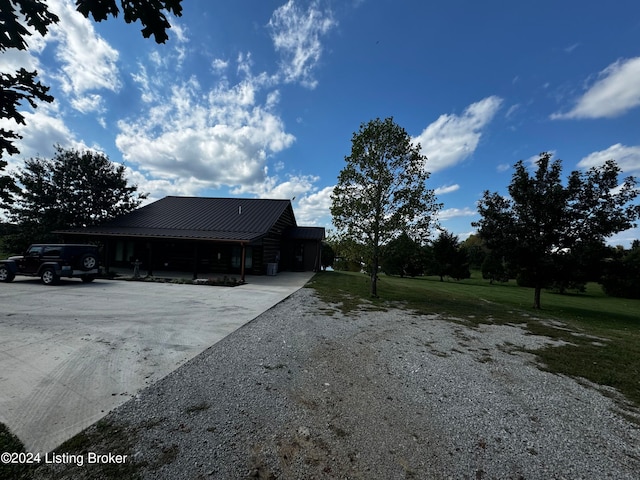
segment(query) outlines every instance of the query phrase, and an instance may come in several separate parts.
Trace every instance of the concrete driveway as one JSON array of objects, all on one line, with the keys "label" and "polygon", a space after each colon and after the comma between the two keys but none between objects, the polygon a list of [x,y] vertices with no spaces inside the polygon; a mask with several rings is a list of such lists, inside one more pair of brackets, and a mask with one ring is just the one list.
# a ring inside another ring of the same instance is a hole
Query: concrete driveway
[{"label": "concrete driveway", "polygon": [[273,277],[248,277],[248,284],[235,288],[101,280],[88,284],[75,280],[62,281],[58,286],[43,286],[38,279],[19,277],[12,283],[0,285],[0,421],[21,439],[30,453],[49,451],[104,416],[107,412],[133,397],[143,388],[165,376],[193,357],[302,287],[314,274],[285,272]]}]

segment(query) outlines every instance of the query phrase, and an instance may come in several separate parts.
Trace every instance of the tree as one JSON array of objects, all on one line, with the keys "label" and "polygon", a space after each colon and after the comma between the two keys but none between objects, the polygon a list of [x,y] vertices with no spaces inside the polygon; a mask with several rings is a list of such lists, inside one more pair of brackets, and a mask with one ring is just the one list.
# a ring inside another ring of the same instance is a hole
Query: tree
[{"label": "tree", "polygon": [[[36,30],[40,35],[45,36],[50,25],[59,23],[59,17],[50,11],[44,0],[2,0],[0,4],[0,16],[2,27],[0,34],[0,53],[10,49],[26,50],[28,46],[26,38],[31,35],[29,28]],[[0,118],[9,119],[18,124],[25,124],[24,116],[18,111],[18,107],[26,101],[35,109],[38,101],[52,103],[53,97],[48,94],[49,88],[36,80],[37,72],[21,68],[14,72],[0,72]],[[164,43],[168,37],[166,31],[171,27],[163,11],[180,17],[182,11],[181,0],[121,0],[121,6],[126,23],[140,21],[143,26],[142,33],[145,38],[154,35],[156,43]],[[99,22],[111,16],[117,17],[120,11],[115,0],[76,0],[77,10],[88,18],[90,14],[95,21]],[[0,159],[6,151],[9,155],[20,153],[14,142],[22,137],[13,130],[0,129]]]},{"label": "tree", "polygon": [[610,258],[605,267],[605,272],[601,279],[602,288],[605,293],[610,296],[640,299],[640,241],[634,240],[631,249],[624,252],[620,258]]},{"label": "tree", "polygon": [[523,161],[517,161],[511,183],[508,188],[510,199],[486,190],[478,206],[481,220],[473,223],[489,248],[505,258],[534,288],[534,308],[539,309],[541,289],[553,280],[558,270],[559,256],[570,254],[581,246],[590,243],[603,242],[606,237],[634,226],[634,221],[640,217],[640,205],[630,203],[637,197],[636,180],[630,176],[618,187],[619,168],[612,159],[600,167],[594,167],[586,172],[573,171],[569,177],[566,186],[561,182],[562,160],[551,161],[551,153],[542,153],[536,163],[537,169],[534,176],[530,175]]},{"label": "tree", "polygon": [[461,246],[467,250],[470,266],[477,268],[481,268],[482,264],[483,264],[488,253],[488,250],[483,240],[476,234],[471,234],[466,240],[461,243]]},{"label": "tree", "polygon": [[327,238],[327,244],[331,246],[334,252],[334,258],[333,267],[335,270],[360,272],[363,267],[364,249],[363,245],[351,239],[346,237],[338,232],[331,232]]},{"label": "tree", "polygon": [[0,209],[7,208],[9,204],[13,203],[13,194],[19,192],[19,189],[15,183],[12,177],[6,175],[2,175],[1,173],[7,165],[7,162],[3,160],[0,160]]},{"label": "tree", "polygon": [[57,152],[53,159],[34,158],[26,160],[25,165],[17,174],[17,179],[24,189],[17,195],[15,203],[9,210],[11,219],[20,225],[24,237],[28,237],[29,242],[47,239],[47,235],[54,230],[95,225],[136,209],[147,195],[138,193],[136,185],[128,185],[124,165],[115,165],[104,154],[88,151],[65,150],[57,146]]},{"label": "tree", "polygon": [[432,248],[431,271],[440,277],[440,281],[444,281],[444,276],[448,276],[458,280],[470,277],[469,264],[466,249],[461,248],[458,237],[444,229],[437,238],[432,243]]},{"label": "tree", "polygon": [[382,262],[382,271],[389,275],[398,275],[403,278],[406,275],[413,277],[422,273],[424,264],[423,257],[423,250],[420,244],[411,239],[404,231],[398,237],[390,241],[383,249]]},{"label": "tree", "polygon": [[321,261],[322,265],[321,266],[324,271],[329,267],[333,267],[335,258],[335,252],[332,246],[328,242],[323,242],[321,249]]},{"label": "tree", "polygon": [[331,209],[334,225],[345,232],[346,236],[366,245],[366,255],[371,277],[371,296],[377,296],[377,278],[381,247],[403,231],[418,239],[427,235],[431,221],[431,216],[438,208],[433,191],[426,188],[426,181],[429,175],[425,167],[426,157],[421,154],[419,144],[414,144],[406,131],[390,118],[383,120],[378,118],[362,124],[358,132],[353,133],[351,154],[344,158],[347,164],[340,172],[338,182],[333,191]]},{"label": "tree", "polygon": [[490,250],[485,256],[481,267],[482,277],[489,280],[492,285],[494,281],[507,282],[509,278],[508,270],[505,264],[503,257],[494,251]]}]

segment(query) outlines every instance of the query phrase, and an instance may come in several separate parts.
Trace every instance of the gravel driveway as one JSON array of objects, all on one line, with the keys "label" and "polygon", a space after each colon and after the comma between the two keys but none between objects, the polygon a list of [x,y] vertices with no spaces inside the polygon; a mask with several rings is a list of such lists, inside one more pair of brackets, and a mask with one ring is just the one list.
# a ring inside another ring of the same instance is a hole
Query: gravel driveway
[{"label": "gravel driveway", "polygon": [[[104,473],[107,479],[136,474],[149,479],[336,479],[450,479],[592,479],[596,478],[637,479],[640,468],[640,422],[633,423],[621,415],[616,402],[593,386],[537,369],[534,356],[520,351],[521,347],[540,348],[552,340],[529,334],[518,326],[484,326],[473,328],[435,316],[416,316],[405,311],[365,312],[344,316],[318,300],[312,289],[303,289],[216,344],[115,411],[85,432],[71,452],[121,453],[128,458],[117,473]],[[102,467],[65,464],[38,468],[38,478],[86,478]]]}]

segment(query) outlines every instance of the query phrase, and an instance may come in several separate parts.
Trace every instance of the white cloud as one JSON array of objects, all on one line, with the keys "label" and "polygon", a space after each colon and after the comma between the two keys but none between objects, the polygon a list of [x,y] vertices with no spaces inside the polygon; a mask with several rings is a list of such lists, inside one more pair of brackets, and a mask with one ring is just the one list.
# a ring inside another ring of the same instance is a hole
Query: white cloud
[{"label": "white cloud", "polygon": [[640,239],[640,228],[636,227],[618,233],[613,235],[606,240],[606,244],[613,246],[621,245],[626,248],[630,248],[634,240]]},{"label": "white cloud", "polygon": [[506,163],[502,163],[504,164],[499,164],[496,168],[497,172],[502,173],[508,171],[511,167],[511,165]]},{"label": "white cloud", "polygon": [[555,113],[551,115],[551,119],[596,118],[610,118],[622,115],[630,109],[640,106],[640,56],[629,59],[616,61],[599,73],[599,78],[577,102],[573,109],[566,113]]},{"label": "white cloud", "polygon": [[186,178],[182,177],[170,179],[157,179],[149,178],[139,171],[126,167],[126,174],[130,183],[138,186],[138,192],[151,194],[142,204],[145,205],[169,195],[186,196],[197,196],[199,192],[207,186],[206,182],[203,182],[198,179],[192,177]]},{"label": "white cloud", "polygon": [[71,131],[60,117],[55,104],[40,104],[36,110],[20,112],[25,116],[25,125],[17,124],[6,119],[0,119],[0,128],[12,130],[24,137],[15,144],[20,150],[20,155],[7,157],[7,160],[22,164],[22,158],[29,158],[39,156],[51,158],[55,152],[54,144],[59,144],[66,148],[86,149],[88,146],[75,138],[75,134]]},{"label": "white cloud", "polygon": [[437,214],[437,218],[442,221],[452,219],[450,218],[460,217],[475,216],[478,214],[477,210],[472,209],[468,207],[462,209],[456,208],[450,208],[441,210]]},{"label": "white cloud", "polygon": [[334,186],[325,187],[320,190],[314,185],[321,178],[311,175],[288,175],[286,180],[281,182],[278,176],[268,177],[259,183],[238,187],[230,192],[235,195],[249,195],[261,198],[280,199],[290,199],[294,204],[297,223],[301,225],[318,225],[323,226],[331,224],[330,215],[331,196]]},{"label": "white cloud", "polygon": [[213,71],[219,74],[223,72],[228,68],[229,62],[218,58],[213,60],[211,64]]},{"label": "white cloud", "polygon": [[580,43],[576,43],[564,48],[564,51],[569,54],[573,52],[574,50],[580,46]]},{"label": "white cloud", "polygon": [[61,83],[63,92],[71,97],[73,107],[84,113],[101,110],[103,101],[100,96],[95,93],[96,90],[118,91],[121,85],[117,64],[119,54],[101,37],[96,33],[91,22],[75,10],[73,2],[69,0],[51,0],[49,8],[59,16],[60,22],[56,25],[51,26],[50,34],[46,37],[48,41],[57,41],[56,57],[62,64],[60,71],[54,75]]},{"label": "white cloud", "polygon": [[456,191],[460,189],[460,187],[457,183],[453,185],[443,186],[439,187],[434,190],[435,195],[440,195],[450,193]]},{"label": "white cloud", "polygon": [[611,146],[604,150],[592,153],[585,157],[578,163],[578,167],[587,169],[593,167],[602,165],[608,160],[614,159],[624,173],[630,174],[634,172],[636,174],[640,173],[640,146],[625,146],[619,143]]},{"label": "white cloud", "polygon": [[471,155],[477,147],[484,129],[493,118],[502,103],[502,99],[496,96],[490,96],[467,107],[462,115],[446,114],[442,115],[425,129],[419,136],[412,138],[414,142],[421,144],[423,154],[428,157],[427,168],[432,173],[452,166],[462,161]]},{"label": "white cloud", "polygon": [[131,76],[132,80],[140,86],[141,96],[141,100],[146,103],[150,103],[157,100],[154,91],[152,87],[152,81],[149,77],[146,67],[140,63],[138,73],[132,73]]},{"label": "white cloud", "polygon": [[276,51],[280,52],[282,59],[280,68],[285,82],[289,83],[298,81],[303,85],[309,88],[315,88],[317,82],[313,77],[313,70],[320,58],[322,51],[320,37],[326,33],[337,24],[330,11],[321,11],[318,0],[313,2],[306,11],[302,11],[293,0],[289,0],[287,3],[275,10],[268,24]]},{"label": "white cloud", "polygon": [[331,195],[335,186],[328,186],[316,192],[306,195],[299,199],[298,204],[295,210],[298,223],[302,225],[311,225],[328,226],[331,222],[330,213],[331,199]]},{"label": "white cloud", "polygon": [[[138,80],[144,86],[143,93],[150,102],[150,108],[137,118],[118,121],[119,133],[116,138],[116,144],[127,161],[137,164],[146,175],[174,184],[179,178],[198,178],[204,186],[218,188],[223,185],[236,187],[237,191],[259,193],[254,186],[267,181],[266,166],[268,158],[290,146],[296,138],[286,132],[282,120],[273,112],[279,97],[275,92],[266,93],[263,103],[259,100],[262,95],[261,88],[268,82],[264,75],[252,76],[248,68],[243,67],[247,78],[232,87],[224,79],[210,91],[204,91],[194,78],[180,84],[171,86],[170,92],[159,91],[165,86],[151,84]],[[240,57],[240,63],[246,64],[246,57]]]},{"label": "white cloud", "polygon": [[175,41],[180,44],[187,43],[189,42],[188,33],[188,28],[180,24],[179,20],[174,17],[171,20],[171,29],[172,37],[175,33]]},{"label": "white cloud", "polygon": [[505,118],[510,119],[515,112],[520,109],[521,105],[519,103],[511,106],[510,106],[505,115]]},{"label": "white cloud", "polygon": [[35,51],[31,50],[25,50],[9,49],[0,53],[0,58],[2,66],[2,71],[7,73],[16,71],[23,67],[28,71],[32,71],[37,70],[39,74],[39,78],[42,68],[39,59],[37,56]]},{"label": "white cloud", "polygon": [[311,191],[315,190],[314,183],[319,180],[319,177],[310,175],[288,175],[288,180],[281,182],[278,176],[268,177],[255,184],[247,185],[243,185],[231,191],[232,194],[249,194],[254,195],[260,198],[285,199],[301,198],[301,196]]}]

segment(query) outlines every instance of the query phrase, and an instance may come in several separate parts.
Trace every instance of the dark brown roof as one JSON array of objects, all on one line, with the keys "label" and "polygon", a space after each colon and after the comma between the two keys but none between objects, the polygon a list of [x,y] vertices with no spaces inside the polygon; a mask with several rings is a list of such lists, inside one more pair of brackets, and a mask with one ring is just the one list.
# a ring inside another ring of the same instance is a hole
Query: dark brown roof
[{"label": "dark brown roof", "polygon": [[132,236],[175,238],[232,241],[253,241],[265,235],[288,209],[295,226],[295,217],[289,200],[189,197],[168,196],[99,226],[68,230],[60,232],[87,235]]}]

